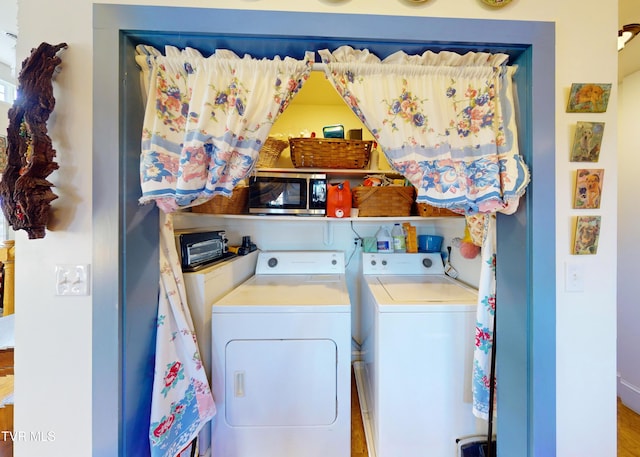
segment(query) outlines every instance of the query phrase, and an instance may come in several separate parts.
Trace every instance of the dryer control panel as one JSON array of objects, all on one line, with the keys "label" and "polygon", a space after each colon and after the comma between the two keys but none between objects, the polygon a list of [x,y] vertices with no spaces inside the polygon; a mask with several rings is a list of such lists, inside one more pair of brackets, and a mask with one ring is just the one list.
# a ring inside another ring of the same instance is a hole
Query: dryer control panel
[{"label": "dryer control panel", "polygon": [[256,267],[256,275],[269,275],[267,274],[280,275],[313,274],[345,274],[345,255],[343,251],[293,251],[261,251],[258,256]]}]

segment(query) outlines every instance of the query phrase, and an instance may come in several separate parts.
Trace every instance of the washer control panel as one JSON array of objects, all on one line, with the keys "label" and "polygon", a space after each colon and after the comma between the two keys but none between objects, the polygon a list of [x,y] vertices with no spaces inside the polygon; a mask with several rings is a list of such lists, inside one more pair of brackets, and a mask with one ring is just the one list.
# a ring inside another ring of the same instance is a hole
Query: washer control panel
[{"label": "washer control panel", "polygon": [[440,253],[363,253],[362,261],[363,269],[363,274],[375,274],[379,275],[383,274],[396,275],[440,275],[444,274],[444,265]]}]

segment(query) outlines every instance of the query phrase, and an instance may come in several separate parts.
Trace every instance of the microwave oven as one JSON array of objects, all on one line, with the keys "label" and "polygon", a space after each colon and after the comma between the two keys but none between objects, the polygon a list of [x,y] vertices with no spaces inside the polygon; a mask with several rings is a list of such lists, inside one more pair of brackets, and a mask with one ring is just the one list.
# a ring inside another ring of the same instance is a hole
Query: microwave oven
[{"label": "microwave oven", "polygon": [[210,230],[204,231],[184,230],[175,232],[175,236],[176,246],[181,265],[183,271],[190,272],[199,270],[216,262],[234,256],[228,249],[228,241],[225,230]]},{"label": "microwave oven", "polygon": [[281,172],[259,171],[249,179],[249,212],[253,214],[296,215],[321,216],[326,215],[327,177],[325,173],[305,172]]}]

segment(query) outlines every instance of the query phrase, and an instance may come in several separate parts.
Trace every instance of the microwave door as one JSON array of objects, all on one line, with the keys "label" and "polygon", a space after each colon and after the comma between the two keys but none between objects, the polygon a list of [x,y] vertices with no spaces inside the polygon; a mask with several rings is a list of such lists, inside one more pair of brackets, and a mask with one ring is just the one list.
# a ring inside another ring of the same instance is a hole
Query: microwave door
[{"label": "microwave door", "polygon": [[303,209],[307,207],[306,186],[303,186],[303,183],[299,181],[293,181],[286,184],[284,207],[294,209]]},{"label": "microwave door", "polygon": [[278,182],[264,182],[259,186],[260,190],[260,195],[259,197],[260,201],[270,206],[281,206],[284,201],[284,195],[286,191],[286,183]]},{"label": "microwave door", "polygon": [[326,208],[327,188],[327,183],[326,179],[310,179],[310,183],[309,187],[311,192],[311,196],[308,196],[309,200],[308,207],[313,210],[323,210]]}]

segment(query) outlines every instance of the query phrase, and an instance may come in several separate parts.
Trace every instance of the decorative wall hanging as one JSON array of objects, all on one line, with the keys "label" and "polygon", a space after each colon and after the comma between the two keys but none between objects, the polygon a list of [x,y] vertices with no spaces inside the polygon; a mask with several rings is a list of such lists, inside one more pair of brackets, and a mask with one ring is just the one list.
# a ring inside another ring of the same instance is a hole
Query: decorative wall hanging
[{"label": "decorative wall hanging", "polygon": [[573,254],[580,255],[588,255],[597,253],[597,252],[601,221],[601,216],[582,216],[577,218],[574,244],[573,249]]},{"label": "decorative wall hanging", "polygon": [[7,137],[3,135],[0,135],[0,174],[5,168],[7,164]]},{"label": "decorative wall hanging", "polygon": [[598,162],[605,122],[577,122],[571,153],[571,162]]},{"label": "decorative wall hanging", "polygon": [[52,77],[61,60],[57,55],[59,51],[67,47],[66,43],[55,45],[41,43],[37,49],[32,49],[30,56],[23,61],[18,80],[18,97],[9,111],[8,144],[7,165],[3,172],[0,187],[1,206],[7,220],[14,230],[26,230],[30,239],[44,238],[49,215],[50,203],[58,197],[51,190],[52,185],[46,178],[59,167],[53,160],[56,153],[47,134],[47,121],[56,104],[53,95]]},{"label": "decorative wall hanging", "polygon": [[512,1],[510,0],[482,0],[483,2],[484,3],[490,6],[495,7],[501,7],[506,5],[510,3]]},{"label": "decorative wall hanging", "polygon": [[596,209],[600,208],[600,205],[602,190],[604,175],[604,169],[578,169],[576,176],[576,185],[574,203],[574,209]]},{"label": "decorative wall hanging", "polygon": [[612,85],[609,83],[605,84],[589,83],[573,83],[571,87],[569,99],[567,107],[567,112],[586,113],[595,113],[606,112],[607,107]]}]

